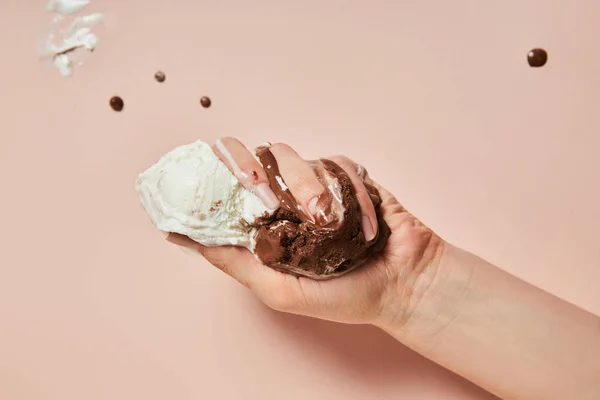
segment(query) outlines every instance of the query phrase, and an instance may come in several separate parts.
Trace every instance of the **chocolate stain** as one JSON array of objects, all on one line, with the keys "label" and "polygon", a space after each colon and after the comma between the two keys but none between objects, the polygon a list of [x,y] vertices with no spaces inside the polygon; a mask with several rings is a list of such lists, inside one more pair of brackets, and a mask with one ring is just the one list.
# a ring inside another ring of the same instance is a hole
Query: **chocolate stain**
[{"label": "chocolate stain", "polygon": [[548,59],[548,55],[546,50],[540,48],[536,48],[529,51],[527,57],[528,63],[530,67],[538,68],[543,66],[547,63]]},{"label": "chocolate stain", "polygon": [[123,110],[124,106],[124,102],[121,97],[117,96],[114,96],[110,98],[109,103],[110,107],[115,111],[120,112]]}]

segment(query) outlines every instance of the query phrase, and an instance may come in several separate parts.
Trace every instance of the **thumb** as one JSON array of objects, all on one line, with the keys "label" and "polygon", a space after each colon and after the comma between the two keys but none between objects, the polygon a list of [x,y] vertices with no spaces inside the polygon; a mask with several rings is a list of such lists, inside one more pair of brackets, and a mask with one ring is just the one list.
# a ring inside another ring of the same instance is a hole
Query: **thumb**
[{"label": "thumb", "polygon": [[394,208],[394,211],[398,211],[397,209],[405,211],[405,209],[394,195],[378,183],[370,178],[368,176],[365,180],[365,183],[371,186],[377,190],[381,199],[381,205],[384,214],[389,213],[389,209],[390,207]]},{"label": "thumb", "polygon": [[204,246],[194,241],[186,236],[174,233],[169,233],[166,240],[174,244],[197,252],[203,256],[209,263],[221,270],[260,296],[262,292],[266,291],[278,284],[281,278],[279,273],[263,265],[256,260],[250,251],[245,248],[232,246]]}]

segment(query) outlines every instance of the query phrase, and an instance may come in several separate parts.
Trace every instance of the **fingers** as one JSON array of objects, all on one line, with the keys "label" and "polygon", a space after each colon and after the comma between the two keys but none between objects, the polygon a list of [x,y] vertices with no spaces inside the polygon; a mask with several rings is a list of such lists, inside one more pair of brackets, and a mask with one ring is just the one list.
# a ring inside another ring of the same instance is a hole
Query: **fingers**
[{"label": "fingers", "polygon": [[366,240],[371,241],[376,237],[378,228],[377,218],[371,197],[363,182],[363,178],[361,178],[361,174],[366,178],[366,172],[362,166],[360,171],[357,164],[345,156],[337,156],[330,158],[346,171],[353,185],[358,202],[360,206],[362,217],[362,229]]},{"label": "fingers", "polygon": [[318,179],[313,169],[309,163],[303,159],[290,147],[284,144],[277,144],[273,145],[269,148],[276,160],[278,165],[280,174],[289,190],[301,207],[312,217],[316,217],[319,212],[318,203],[319,197],[324,193],[325,188]]},{"label": "fingers", "polygon": [[209,262],[245,286],[254,291],[260,291],[260,289],[275,284],[276,272],[260,264],[247,249],[239,247],[229,246],[220,246],[210,247],[204,246],[183,235],[171,233],[167,236],[166,240],[174,244],[199,253]]},{"label": "fingers", "polygon": [[398,200],[393,194],[383,187],[378,183],[374,181],[369,177],[365,178],[365,184],[369,185],[377,190],[382,201],[382,207],[385,213],[387,208],[392,207],[401,208],[402,210],[406,210],[404,208]]},{"label": "fingers", "polygon": [[215,153],[228,167],[244,187],[255,194],[263,203],[269,209],[274,210],[279,207],[279,200],[268,184],[268,179],[262,167],[245,146],[239,140],[232,138],[226,137],[218,140],[212,148]]},{"label": "fingers", "polygon": [[[278,143],[270,146],[269,150],[276,159],[281,177],[287,188],[303,210],[316,221],[322,212],[319,200],[326,190],[310,164],[299,156],[292,148],[287,145]],[[269,185],[267,175],[262,167],[249,150],[237,139],[226,137],[217,141],[214,146],[215,153],[224,162],[245,188],[256,194],[269,209],[274,210],[279,207],[280,201]],[[354,188],[361,209],[362,229],[366,240],[371,242],[377,235],[378,225],[375,210],[371,196],[366,184],[369,179],[367,171],[361,166],[346,157],[339,156],[332,159],[337,163],[348,173]]]},{"label": "fingers", "polygon": [[260,299],[271,308],[281,311],[300,313],[306,309],[311,302],[305,298],[305,293],[299,285],[299,280],[292,276],[278,272],[258,262],[249,251],[244,248],[229,246],[221,246],[211,247],[203,246],[184,235],[170,233],[166,240],[189,251],[203,256],[207,261],[248,288]]}]

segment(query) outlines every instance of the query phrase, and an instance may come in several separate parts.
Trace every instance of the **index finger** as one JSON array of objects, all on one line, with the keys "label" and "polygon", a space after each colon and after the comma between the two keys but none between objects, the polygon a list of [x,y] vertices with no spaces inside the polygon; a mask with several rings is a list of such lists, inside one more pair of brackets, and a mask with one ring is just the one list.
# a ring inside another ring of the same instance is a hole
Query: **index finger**
[{"label": "index finger", "polygon": [[194,241],[186,236],[174,233],[170,233],[166,240],[174,244],[191,250],[197,252],[205,258],[208,262],[236,280],[240,283],[254,291],[261,286],[265,286],[276,284],[273,279],[277,279],[277,272],[259,263],[254,257],[250,251],[245,248],[233,246],[204,246]]}]

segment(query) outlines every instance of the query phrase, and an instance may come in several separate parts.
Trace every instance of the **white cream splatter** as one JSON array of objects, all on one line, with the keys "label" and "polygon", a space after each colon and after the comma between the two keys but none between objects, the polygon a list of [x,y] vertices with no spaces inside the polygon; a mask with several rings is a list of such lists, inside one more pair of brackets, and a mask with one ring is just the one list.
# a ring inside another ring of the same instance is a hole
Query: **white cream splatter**
[{"label": "white cream splatter", "polygon": [[[101,13],[94,13],[77,17],[73,17],[70,25],[64,31],[59,29],[59,23],[79,12],[89,5],[90,0],[50,0],[46,7],[46,11],[58,13],[53,19],[48,32],[43,41],[40,51],[42,57],[51,59],[53,65],[63,77],[70,77],[73,73],[73,61],[71,57],[74,52],[79,49],[84,49],[91,52],[96,48],[99,42],[99,38],[92,32],[92,28],[102,22],[103,16]],[[76,65],[82,65],[81,60]]]},{"label": "white cream splatter", "polygon": [[71,15],[79,12],[89,5],[90,1],[88,0],[50,0],[46,7],[46,11],[50,12],[54,12],[59,14],[63,16]]}]

